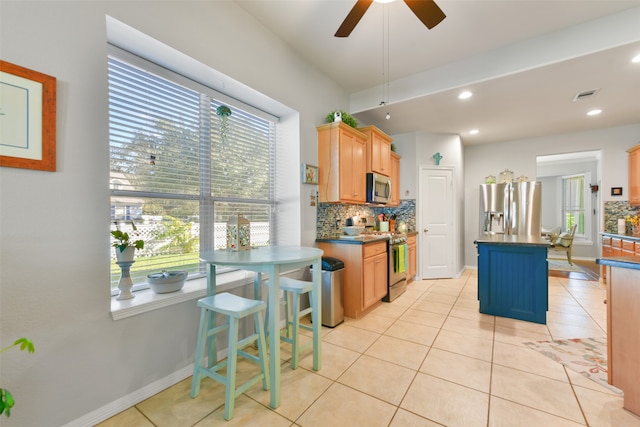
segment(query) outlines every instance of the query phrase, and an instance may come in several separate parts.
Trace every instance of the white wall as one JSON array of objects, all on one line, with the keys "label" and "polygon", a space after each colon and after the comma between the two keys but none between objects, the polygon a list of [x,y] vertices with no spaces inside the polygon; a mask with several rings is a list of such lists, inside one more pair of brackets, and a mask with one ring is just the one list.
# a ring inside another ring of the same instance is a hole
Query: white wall
[{"label": "white wall", "polygon": [[[453,266],[454,272],[459,272],[464,265],[463,241],[464,231],[464,170],[463,147],[459,136],[447,134],[436,134],[424,132],[397,135],[393,136],[398,152],[402,157],[401,164],[401,198],[408,199],[416,199],[416,222],[419,233],[421,229],[419,214],[420,204],[423,200],[418,192],[419,167],[437,167],[433,155],[438,152],[443,157],[440,161],[440,166],[453,168],[454,174],[454,183],[456,190],[454,212],[456,216],[453,222],[454,226],[454,262]],[[423,256],[419,246],[418,251],[419,257]],[[417,271],[419,278],[422,272]],[[436,204],[440,201],[432,201]],[[418,262],[418,267],[422,263]]]},{"label": "white wall", "polygon": [[[309,189],[300,184],[300,163],[317,164],[316,126],[322,123],[327,111],[348,106],[348,97],[338,85],[309,66],[232,2],[201,2],[61,1],[1,1],[0,36],[2,59],[58,78],[57,125],[57,172],[52,173],[0,167],[0,343],[2,347],[25,335],[34,341],[37,353],[29,355],[13,350],[2,355],[0,384],[12,391],[17,401],[10,420],[0,419],[1,424],[32,427],[65,425],[95,411],[104,411],[117,400],[172,375],[192,363],[198,315],[194,300],[114,322],[110,313],[109,264],[109,221],[106,42],[105,15],[111,16],[298,111],[284,122],[282,132],[293,132],[300,141],[299,155],[285,159],[291,184],[280,192],[295,201],[286,206],[301,220],[289,225],[293,230],[286,240],[297,239],[299,243],[314,244],[316,209],[297,202]],[[129,406],[137,402],[127,401],[120,404]]]},{"label": "white wall", "polygon": [[491,174],[496,176],[506,168],[513,170],[516,176],[524,175],[530,177],[536,177],[536,155],[558,154],[577,151],[602,150],[601,171],[601,203],[611,200],[610,187],[623,187],[623,194],[628,194],[628,182],[627,173],[628,165],[626,150],[640,142],[640,124],[633,125],[567,134],[477,146],[468,146],[464,148],[465,166],[465,243],[465,264],[469,266],[477,266],[477,253],[473,241],[477,237],[479,228],[477,211],[479,204],[478,185],[484,182],[484,177]]}]

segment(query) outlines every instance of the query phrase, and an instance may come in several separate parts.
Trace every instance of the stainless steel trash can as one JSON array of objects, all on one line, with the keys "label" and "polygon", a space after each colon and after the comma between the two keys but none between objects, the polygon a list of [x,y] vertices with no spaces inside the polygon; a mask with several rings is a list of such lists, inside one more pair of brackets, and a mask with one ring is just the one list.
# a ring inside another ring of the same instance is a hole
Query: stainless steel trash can
[{"label": "stainless steel trash can", "polygon": [[[332,327],[336,326],[344,321],[344,311],[342,297],[342,285],[344,265],[343,261],[332,257],[323,257],[321,271],[322,305],[321,321],[323,326]],[[308,308],[308,300],[300,303]],[[313,272],[311,267],[309,273]],[[307,280],[311,280],[310,276]]]}]

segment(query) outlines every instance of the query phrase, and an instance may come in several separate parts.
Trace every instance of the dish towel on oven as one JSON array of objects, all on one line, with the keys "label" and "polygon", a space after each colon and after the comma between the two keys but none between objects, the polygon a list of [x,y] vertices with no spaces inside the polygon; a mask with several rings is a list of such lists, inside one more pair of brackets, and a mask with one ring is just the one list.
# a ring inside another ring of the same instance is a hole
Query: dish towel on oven
[{"label": "dish towel on oven", "polygon": [[404,272],[406,268],[406,259],[405,252],[406,254],[406,249],[405,245],[402,245],[398,246],[395,252],[396,256],[395,262],[396,266],[396,272]]},{"label": "dish towel on oven", "polygon": [[402,271],[408,270],[408,263],[409,259],[408,254],[408,244],[404,244],[404,255],[405,253],[404,262],[404,270]]}]

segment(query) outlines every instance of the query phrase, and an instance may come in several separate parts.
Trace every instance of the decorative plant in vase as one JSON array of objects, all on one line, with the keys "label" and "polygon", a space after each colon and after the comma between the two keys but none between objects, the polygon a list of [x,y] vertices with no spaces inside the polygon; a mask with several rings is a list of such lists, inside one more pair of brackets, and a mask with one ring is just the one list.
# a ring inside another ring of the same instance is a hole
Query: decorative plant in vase
[{"label": "decorative plant in vase", "polygon": [[[116,248],[116,256],[118,261],[126,259],[133,260],[133,256],[135,252],[135,249],[144,249],[144,241],[140,239],[134,240],[133,241],[128,233],[121,230],[119,226],[120,221],[114,221],[117,230],[111,230],[111,234],[115,240],[112,246]],[[137,231],[137,227],[133,221],[130,221],[133,231]]]},{"label": "decorative plant in vase", "polygon": [[626,215],[625,218],[626,222],[630,224],[631,226],[631,231],[633,235],[637,235],[640,234],[640,219],[637,214],[632,216],[630,215]]},{"label": "decorative plant in vase", "polygon": [[[10,417],[11,409],[14,405],[15,401],[11,393],[6,389],[0,387],[0,416],[3,412],[7,417]],[[24,337],[17,340],[12,344],[0,350],[0,353],[3,353],[11,348],[19,346],[21,351],[26,349],[28,353],[34,353],[35,349],[32,341]]]},{"label": "decorative plant in vase", "polygon": [[331,123],[337,120],[335,115],[338,111],[341,117],[341,121],[350,126],[357,129],[358,123],[357,119],[342,110],[335,110],[327,114],[326,119],[327,123]]}]

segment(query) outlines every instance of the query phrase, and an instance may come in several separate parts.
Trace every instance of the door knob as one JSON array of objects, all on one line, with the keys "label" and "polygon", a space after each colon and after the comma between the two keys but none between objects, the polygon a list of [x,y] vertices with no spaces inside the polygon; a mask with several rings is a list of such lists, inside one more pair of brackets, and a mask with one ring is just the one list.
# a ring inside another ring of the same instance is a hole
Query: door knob
[{"label": "door knob", "polygon": [[429,230],[427,229],[423,229],[423,232],[427,233]]}]

